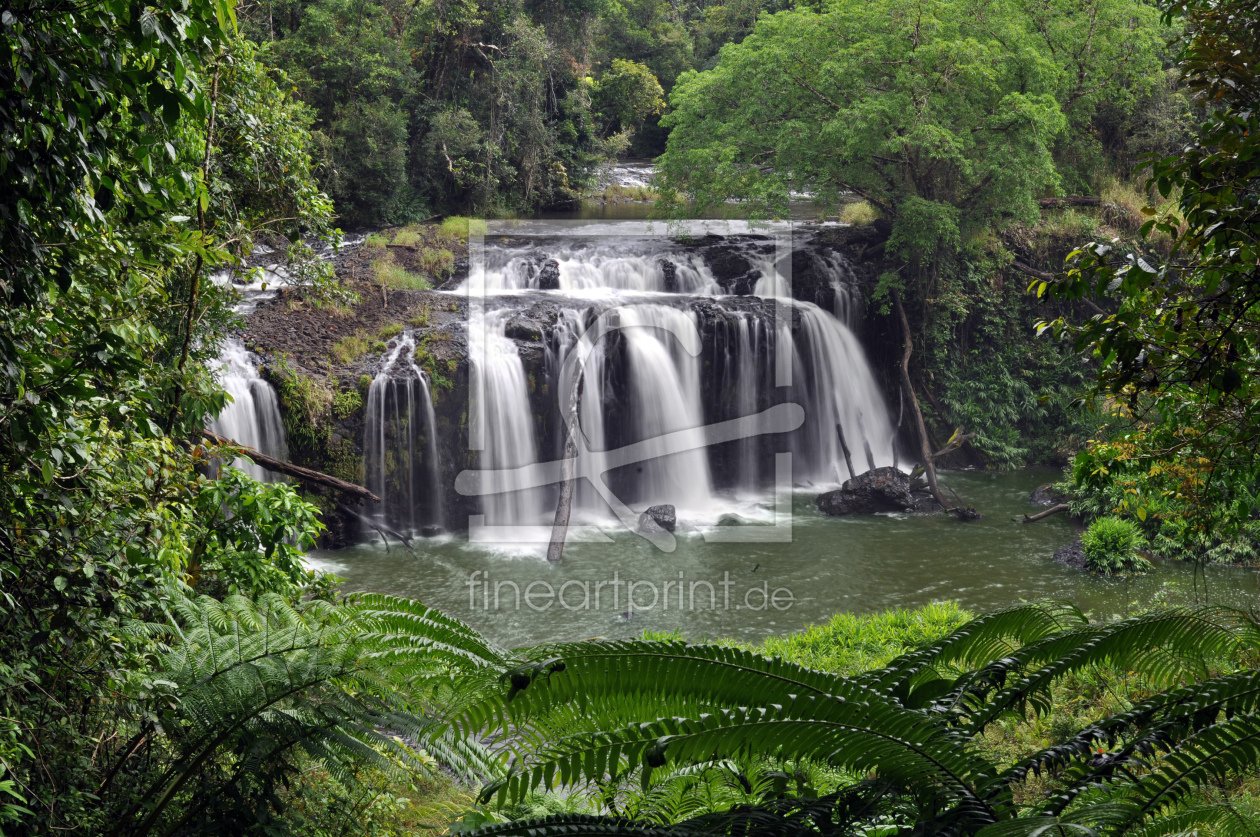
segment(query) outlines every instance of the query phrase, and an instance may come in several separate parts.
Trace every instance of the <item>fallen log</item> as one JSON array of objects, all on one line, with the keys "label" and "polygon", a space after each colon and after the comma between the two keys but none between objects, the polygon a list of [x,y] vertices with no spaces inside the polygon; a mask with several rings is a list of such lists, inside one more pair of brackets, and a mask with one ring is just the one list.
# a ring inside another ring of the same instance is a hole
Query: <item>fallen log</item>
[{"label": "fallen log", "polygon": [[1062,503],[1051,507],[1035,515],[1023,515],[1022,523],[1031,523],[1068,510],[1070,509],[1070,505],[1066,503]]},{"label": "fallen log", "polygon": [[1100,198],[1095,196],[1065,196],[1067,197],[1047,198],[1039,199],[1039,205],[1043,207],[1052,208],[1075,206],[1097,206],[1101,204]]},{"label": "fallen log", "polygon": [[266,470],[284,474],[305,482],[319,485],[364,499],[379,503],[381,499],[363,486],[356,485],[326,474],[275,459],[248,447],[242,446],[231,440],[207,430],[201,430],[200,435],[213,442],[238,448],[242,454]]},{"label": "fallen log", "polygon": [[1011,266],[1018,271],[1025,274],[1044,281],[1050,282],[1055,280],[1055,275],[1047,271],[1039,270],[1017,259],[1012,261]]}]

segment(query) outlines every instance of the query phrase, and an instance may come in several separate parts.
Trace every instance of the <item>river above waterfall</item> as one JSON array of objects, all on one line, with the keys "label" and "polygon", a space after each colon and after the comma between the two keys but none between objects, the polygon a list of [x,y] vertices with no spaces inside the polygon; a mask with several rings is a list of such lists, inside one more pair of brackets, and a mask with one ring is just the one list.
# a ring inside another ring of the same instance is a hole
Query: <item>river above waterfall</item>
[{"label": "river above waterfall", "polygon": [[[411,596],[462,619],[500,643],[512,647],[594,637],[627,638],[649,630],[680,630],[688,639],[734,637],[750,641],[796,630],[840,612],[864,613],[952,599],[978,613],[1024,601],[1051,598],[1072,601],[1097,618],[1110,617],[1161,601],[1195,601],[1196,587],[1192,566],[1158,560],[1152,573],[1135,579],[1101,579],[1054,562],[1052,552],[1075,537],[1072,522],[1063,514],[1028,525],[1011,519],[1038,510],[1027,502],[1032,488],[1057,476],[1052,470],[1034,469],[1009,473],[951,472],[944,480],[986,515],[983,520],[963,523],[945,516],[895,514],[829,519],[816,512],[812,493],[796,493],[791,543],[707,543],[698,530],[680,524],[678,550],[668,555],[632,533],[607,526],[611,543],[569,543],[561,565],[546,564],[541,550],[507,552],[482,548],[459,536],[416,540],[414,552],[395,542],[387,550],[380,542],[309,555],[311,565],[344,577],[347,591],[375,591]],[[1206,575],[1207,596],[1216,603],[1250,608],[1260,594],[1256,570],[1209,566]],[[629,584],[634,583],[635,605],[626,603]],[[1202,602],[1205,581],[1200,573],[1196,589]]]}]

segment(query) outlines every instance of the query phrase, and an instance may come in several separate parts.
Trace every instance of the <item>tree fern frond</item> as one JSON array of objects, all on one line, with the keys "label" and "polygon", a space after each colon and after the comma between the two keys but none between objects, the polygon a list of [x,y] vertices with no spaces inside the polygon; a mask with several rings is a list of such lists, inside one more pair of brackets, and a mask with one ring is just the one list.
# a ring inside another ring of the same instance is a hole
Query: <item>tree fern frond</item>
[{"label": "tree fern frond", "polygon": [[1255,636],[1255,624],[1242,612],[1221,608],[1179,608],[1153,612],[1116,623],[1076,630],[1027,644],[1008,655],[961,679],[959,688],[936,708],[941,711],[966,715],[965,731],[974,735],[999,716],[1031,706],[1044,712],[1050,686],[1065,675],[1093,666],[1108,665],[1164,683],[1174,683],[1177,678],[1204,674],[1207,660],[1224,658]]},{"label": "tree fern frond", "polygon": [[605,722],[616,716],[629,721],[645,719],[638,711],[654,705],[653,718],[685,707],[757,705],[802,694],[827,695],[841,687],[843,678],[737,648],[676,642],[630,641],[577,643],[541,649],[537,658],[521,662],[503,675],[503,685],[480,702],[466,708],[454,721],[467,732],[493,726],[520,727],[524,722],[565,706],[575,713],[586,714],[602,711]]},{"label": "tree fern frond", "polygon": [[1082,612],[1071,603],[1051,601],[1013,606],[972,620],[942,639],[923,649],[900,656],[889,663],[885,668],[857,676],[855,680],[886,694],[907,694],[914,685],[940,676],[939,672],[948,667],[968,669],[978,667],[1005,656],[1016,648],[1041,639],[1086,626],[1088,621]]},{"label": "tree fern frond", "polygon": [[[1260,671],[1243,671],[1155,695],[1124,712],[1115,714],[1086,727],[1063,743],[1048,748],[1013,766],[1003,776],[1012,783],[1022,781],[1029,773],[1062,769],[1073,763],[1089,762],[1079,783],[1089,785],[1108,777],[1140,760],[1172,747],[1180,740],[1217,721],[1221,714],[1256,713],[1260,708]],[[1115,753],[1098,754],[1100,744],[1110,748],[1122,738],[1125,745]]]},{"label": "tree fern frond", "polygon": [[903,709],[894,702],[809,696],[763,707],[724,709],[692,718],[659,719],[617,731],[565,737],[539,749],[502,787],[502,795],[519,799],[538,786],[604,781],[638,768],[646,785],[654,769],[670,764],[689,764],[753,753],[785,760],[808,757],[859,773],[870,773],[945,801],[982,824],[997,819],[988,801],[975,792],[973,785],[996,772],[986,761],[967,750],[954,735],[924,714]]},{"label": "tree fern frond", "polygon": [[1253,816],[1241,811],[1234,803],[1223,802],[1209,804],[1193,805],[1160,817],[1145,825],[1125,832],[1130,837],[1197,837],[1206,829],[1215,837],[1260,837],[1260,822]]}]

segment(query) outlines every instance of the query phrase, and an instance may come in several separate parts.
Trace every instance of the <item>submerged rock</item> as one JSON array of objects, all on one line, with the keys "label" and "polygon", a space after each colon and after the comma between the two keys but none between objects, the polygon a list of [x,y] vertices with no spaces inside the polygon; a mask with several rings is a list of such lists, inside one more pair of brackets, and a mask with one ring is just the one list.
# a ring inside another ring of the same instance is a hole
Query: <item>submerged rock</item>
[{"label": "submerged rock", "polygon": [[720,516],[716,523],[717,526],[732,526],[747,525],[753,523],[749,519],[734,513],[727,513]]},{"label": "submerged rock", "polygon": [[648,508],[639,516],[638,523],[641,530],[649,519],[665,531],[674,532],[676,528],[676,508],[670,504],[660,504]]},{"label": "submerged rock", "polygon": [[1049,506],[1061,503],[1066,502],[1070,499],[1067,495],[1055,488],[1055,483],[1046,483],[1034,489],[1029,499],[1033,505],[1044,506]]},{"label": "submerged rock", "polygon": [[1081,542],[1078,538],[1072,543],[1057,549],[1052,556],[1055,561],[1077,569],[1084,570],[1088,569],[1088,560]]},{"label": "submerged rock", "polygon": [[838,516],[910,510],[916,508],[916,502],[911,493],[909,476],[898,469],[890,466],[885,466],[864,473],[845,482],[841,488],[820,495],[817,499],[818,509],[829,516]]}]

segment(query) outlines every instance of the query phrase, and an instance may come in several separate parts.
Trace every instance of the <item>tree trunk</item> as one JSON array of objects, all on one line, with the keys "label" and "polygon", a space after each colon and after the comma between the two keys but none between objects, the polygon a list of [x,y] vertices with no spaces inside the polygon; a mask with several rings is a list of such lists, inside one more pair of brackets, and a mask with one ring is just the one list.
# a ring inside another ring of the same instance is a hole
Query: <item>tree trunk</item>
[{"label": "tree trunk", "polygon": [[552,533],[547,553],[548,562],[559,563],[562,559],[571,511],[575,477],[575,468],[577,452],[577,435],[580,431],[578,410],[583,378],[583,371],[580,365],[575,365],[573,375],[574,376],[565,423],[567,432],[562,462],[562,479]]},{"label": "tree trunk", "polygon": [[952,508],[945,501],[938,484],[930,445],[920,406],[911,381],[909,371],[909,363],[913,349],[911,329],[898,292],[894,290],[892,294],[894,302],[902,327],[904,342],[904,348],[901,366],[902,383],[910,398],[920,441],[921,452],[930,489],[935,500],[946,510]]},{"label": "tree trunk", "polygon": [[364,499],[379,503],[381,499],[364,487],[312,470],[281,461],[265,455],[251,448],[242,446],[231,440],[206,430],[201,430],[200,434],[207,439],[216,443],[236,447],[246,456],[260,466],[267,470],[284,474],[305,482],[319,485]]},{"label": "tree trunk", "polygon": [[850,451],[847,445],[845,437],[841,423],[837,422],[836,427],[839,439],[839,441],[850,477],[851,478],[856,476],[852,463]]},{"label": "tree trunk", "polygon": [[1095,196],[1068,196],[1064,197],[1039,199],[1039,206],[1050,208],[1072,206],[1097,206],[1101,204],[1100,198]]}]

